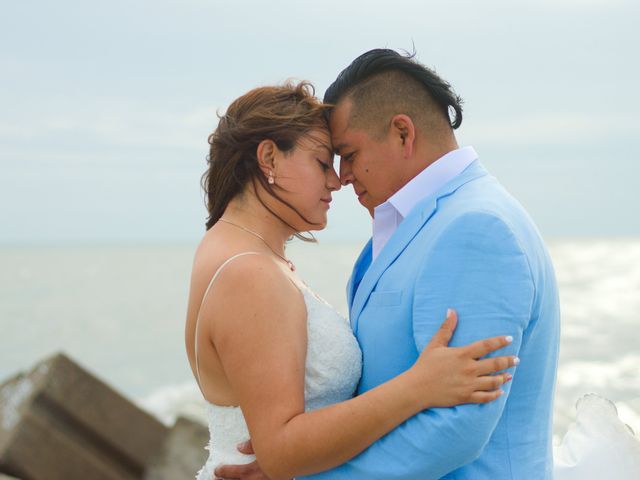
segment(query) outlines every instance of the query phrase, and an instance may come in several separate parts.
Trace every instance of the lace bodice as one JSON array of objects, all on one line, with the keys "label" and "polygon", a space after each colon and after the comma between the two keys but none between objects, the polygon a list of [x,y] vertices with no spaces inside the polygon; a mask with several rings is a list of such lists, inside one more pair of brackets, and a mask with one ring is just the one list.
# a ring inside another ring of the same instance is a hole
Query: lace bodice
[{"label": "lace bodice", "polygon": [[[361,351],[348,323],[337,311],[305,285],[300,287],[307,309],[307,354],[305,366],[305,410],[308,411],[349,399],[353,396],[361,374]],[[249,438],[246,423],[239,407],[218,406],[207,402],[207,415],[210,433],[210,440],[208,445],[209,457],[206,463],[197,475],[197,480],[211,480],[216,466],[220,464],[239,464],[252,462],[255,457],[240,454],[237,450],[237,444]],[[217,276],[217,271],[212,280]]]}]

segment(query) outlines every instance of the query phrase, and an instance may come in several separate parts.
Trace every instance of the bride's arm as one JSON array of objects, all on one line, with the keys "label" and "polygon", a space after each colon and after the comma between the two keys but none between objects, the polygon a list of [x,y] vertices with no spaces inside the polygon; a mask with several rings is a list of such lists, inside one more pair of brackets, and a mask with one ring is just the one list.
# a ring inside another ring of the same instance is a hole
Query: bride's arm
[{"label": "bride's arm", "polygon": [[306,349],[306,307],[301,293],[269,259],[254,256],[250,259],[239,259],[224,270],[219,278],[215,292],[205,302],[201,320],[206,324],[229,382],[245,416],[258,462],[267,476],[273,480],[284,479],[318,472],[344,463],[404,421],[426,408],[464,403],[483,403],[497,398],[500,393],[498,389],[508,376],[482,376],[511,366],[511,357],[497,357],[480,361],[473,360],[508,344],[502,336],[457,349],[445,348],[455,327],[455,317],[451,316],[413,367],[397,377],[355,398],[308,413],[304,413],[304,384]]}]

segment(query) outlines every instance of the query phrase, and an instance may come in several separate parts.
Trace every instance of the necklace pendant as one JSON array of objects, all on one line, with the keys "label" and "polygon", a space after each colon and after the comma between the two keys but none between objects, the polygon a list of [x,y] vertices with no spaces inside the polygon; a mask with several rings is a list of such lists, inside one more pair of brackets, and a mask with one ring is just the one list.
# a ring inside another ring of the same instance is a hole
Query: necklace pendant
[{"label": "necklace pendant", "polygon": [[294,272],[296,271],[296,269],[293,263],[289,260],[286,261],[291,271]]}]

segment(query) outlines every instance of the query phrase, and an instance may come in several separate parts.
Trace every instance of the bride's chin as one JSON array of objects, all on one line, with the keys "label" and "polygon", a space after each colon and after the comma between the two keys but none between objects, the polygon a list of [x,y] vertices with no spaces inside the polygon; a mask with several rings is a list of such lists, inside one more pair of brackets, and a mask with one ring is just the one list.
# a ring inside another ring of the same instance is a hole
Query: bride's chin
[{"label": "bride's chin", "polygon": [[300,213],[300,217],[291,219],[285,218],[295,230],[298,233],[324,230],[327,226],[328,216],[326,211],[318,211],[312,212],[301,210]]},{"label": "bride's chin", "polygon": [[313,224],[309,224],[305,225],[304,230],[300,230],[303,231],[309,231],[307,232],[315,231],[319,231],[324,230],[327,226],[327,220],[325,217],[324,219],[320,219],[316,221],[317,222]]}]

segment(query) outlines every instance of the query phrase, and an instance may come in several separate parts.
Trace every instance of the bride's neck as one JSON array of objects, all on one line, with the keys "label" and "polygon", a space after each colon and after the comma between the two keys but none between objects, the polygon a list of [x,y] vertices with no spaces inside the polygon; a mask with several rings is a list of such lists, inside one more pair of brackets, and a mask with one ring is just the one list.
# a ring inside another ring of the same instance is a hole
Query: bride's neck
[{"label": "bride's neck", "polygon": [[284,254],[284,247],[286,240],[292,236],[296,232],[273,214],[253,195],[246,195],[242,197],[236,197],[230,201],[221,218],[240,226],[250,230],[259,235],[278,253]]}]

